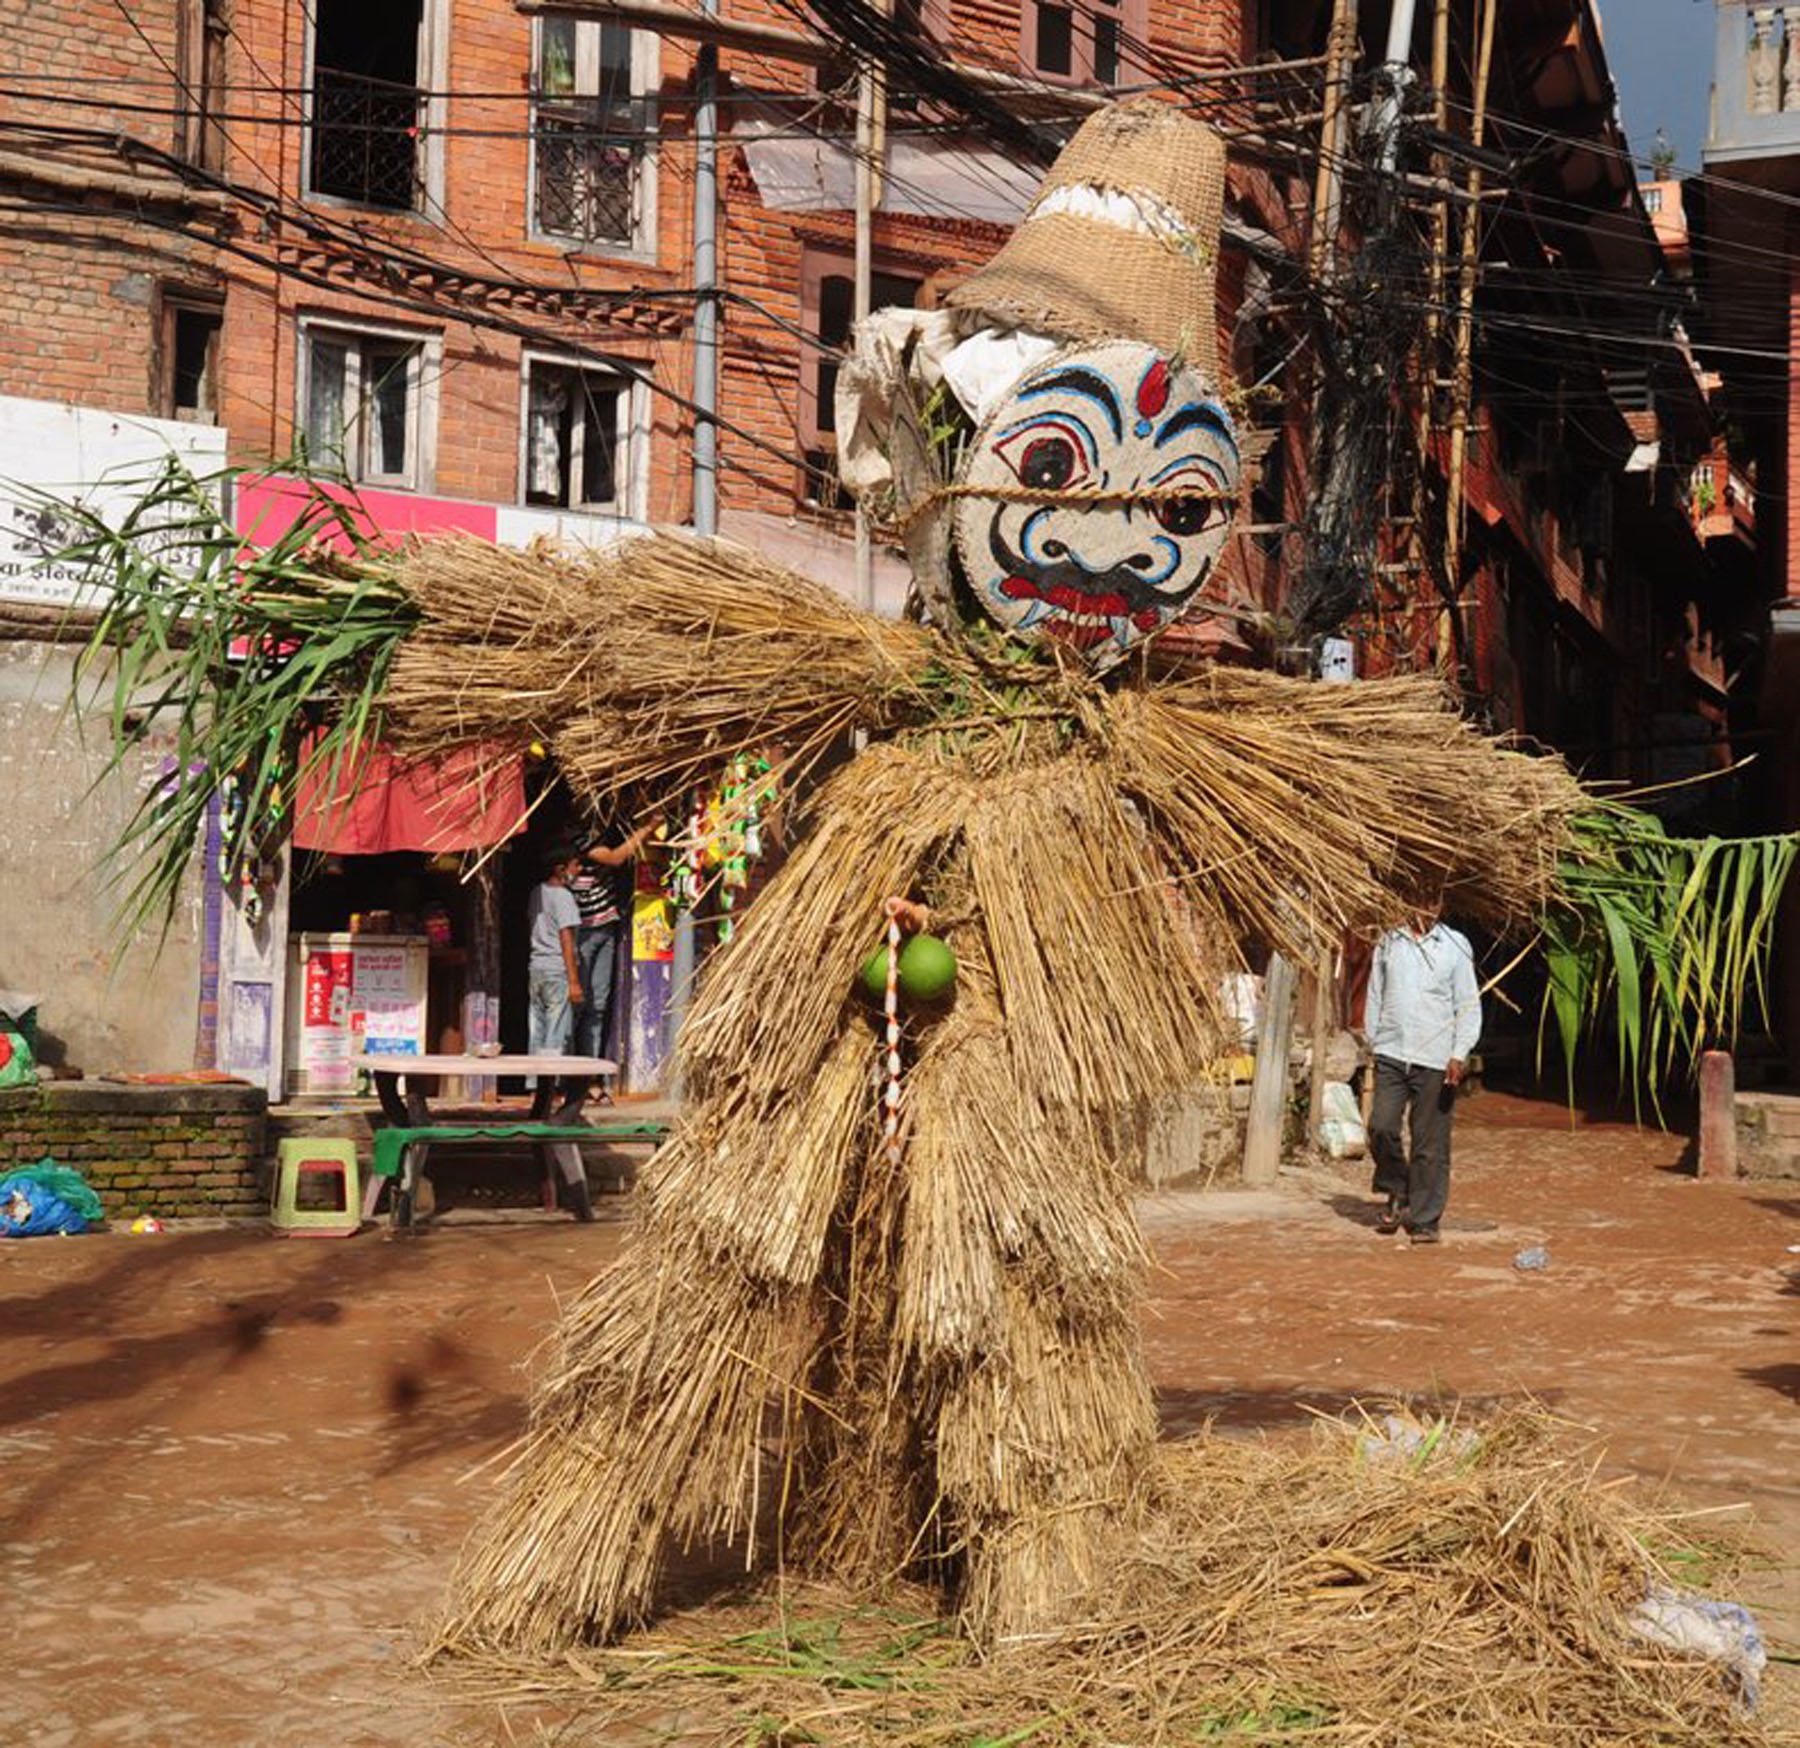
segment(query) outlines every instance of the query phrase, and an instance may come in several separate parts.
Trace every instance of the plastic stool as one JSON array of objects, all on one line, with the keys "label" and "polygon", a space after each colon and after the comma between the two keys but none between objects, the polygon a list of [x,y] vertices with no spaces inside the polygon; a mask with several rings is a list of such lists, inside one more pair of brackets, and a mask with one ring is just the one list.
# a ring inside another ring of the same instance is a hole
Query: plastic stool
[{"label": "plastic stool", "polygon": [[[362,1223],[360,1175],[356,1145],[348,1140],[283,1139],[278,1146],[278,1167],[270,1219],[273,1230],[286,1235],[341,1237],[356,1234]],[[336,1179],[341,1193],[341,1207],[321,1209],[298,1207],[298,1191],[303,1176],[322,1176]]]}]

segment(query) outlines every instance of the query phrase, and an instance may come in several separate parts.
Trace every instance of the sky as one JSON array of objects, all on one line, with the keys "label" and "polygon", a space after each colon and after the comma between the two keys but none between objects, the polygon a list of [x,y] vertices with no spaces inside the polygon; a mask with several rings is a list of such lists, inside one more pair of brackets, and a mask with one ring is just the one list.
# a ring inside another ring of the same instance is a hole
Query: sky
[{"label": "sky", "polygon": [[1716,9],[1713,0],[1599,0],[1607,58],[1618,90],[1625,129],[1635,156],[1648,158],[1659,126],[1664,130],[1682,171],[1697,171],[1707,125]]}]

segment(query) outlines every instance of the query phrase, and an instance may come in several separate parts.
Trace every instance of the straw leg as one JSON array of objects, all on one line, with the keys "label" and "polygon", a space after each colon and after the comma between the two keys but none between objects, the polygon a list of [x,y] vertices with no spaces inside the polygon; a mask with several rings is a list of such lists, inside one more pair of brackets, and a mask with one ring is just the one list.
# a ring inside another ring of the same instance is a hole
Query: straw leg
[{"label": "straw leg", "polygon": [[834,1315],[810,1382],[811,1401],[796,1442],[794,1509],[787,1517],[785,1554],[792,1563],[856,1586],[875,1586],[920,1566],[932,1549],[927,1536],[935,1490],[922,1406],[902,1371],[903,1352],[895,1338],[897,1306],[896,1263],[905,1185],[904,1175],[873,1144],[832,1225],[824,1293]]},{"label": "straw leg", "polygon": [[822,1312],[833,1210],[843,1205],[872,1112],[867,1027],[834,1039],[805,1096],[756,1112],[733,1085],[697,1106],[657,1159],[640,1203],[647,1222],[626,1254],[565,1310],[550,1363],[534,1388],[531,1432],[505,1477],[504,1495],[461,1561],[446,1642],[543,1650],[610,1636],[648,1614],[670,1543],[744,1543],[754,1557],[760,1525],[786,1493],[775,1429],[799,1424],[820,1359]]},{"label": "straw leg", "polygon": [[801,1375],[810,1358],[808,1306],[793,1293],[771,1293],[732,1271],[699,1272],[692,1258],[648,1244],[590,1286],[565,1316],[559,1357],[538,1390],[532,1430],[506,1476],[502,1500],[466,1550],[455,1580],[453,1614],[442,1635],[445,1643],[545,1651],[605,1638],[646,1617],[671,1543],[753,1541],[764,1479],[762,1441],[767,1400]]},{"label": "straw leg", "polygon": [[1124,1180],[1094,1126],[1041,1104],[1012,1055],[983,977],[979,941],[957,945],[972,974],[914,1072],[898,1327],[913,1378],[907,1394],[930,1419],[919,1442],[934,1453],[944,1532],[965,1550],[962,1609],[974,1632],[989,1642],[1050,1627],[1097,1578],[1100,1552],[1155,1441],[1155,1409],[1139,1350],[1138,1310],[1146,1261]]}]

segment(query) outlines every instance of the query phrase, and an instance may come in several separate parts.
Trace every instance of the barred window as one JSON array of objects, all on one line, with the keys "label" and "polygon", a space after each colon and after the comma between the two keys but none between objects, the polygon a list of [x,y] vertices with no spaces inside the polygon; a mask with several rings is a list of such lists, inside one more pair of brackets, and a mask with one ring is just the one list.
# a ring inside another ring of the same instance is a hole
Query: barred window
[{"label": "barred window", "polygon": [[656,126],[654,100],[647,94],[656,43],[619,24],[550,16],[538,20],[533,113],[533,219],[539,234],[580,245],[619,249],[641,249],[654,231],[649,211],[651,148]]},{"label": "barred window", "polygon": [[314,33],[309,191],[376,207],[405,210],[417,207],[422,188],[422,149],[425,101],[421,75],[426,17],[425,0],[318,0]]}]

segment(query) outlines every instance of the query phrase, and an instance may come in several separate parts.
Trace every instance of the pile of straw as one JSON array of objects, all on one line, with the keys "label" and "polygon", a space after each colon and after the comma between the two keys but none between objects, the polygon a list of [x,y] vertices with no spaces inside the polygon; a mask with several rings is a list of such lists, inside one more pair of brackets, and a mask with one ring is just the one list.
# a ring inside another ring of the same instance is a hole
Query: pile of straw
[{"label": "pile of straw", "polygon": [[516,1712],[544,1704],[572,1714],[558,1740],[606,1742],[625,1720],[693,1742],[805,1741],[887,1748],[978,1742],[1044,1745],[1214,1740],[1481,1748],[1647,1744],[1748,1748],[1794,1738],[1758,1725],[1725,1669],[1655,1648],[1627,1630],[1629,1614],[1669,1565],[1721,1574],[1728,1555],[1691,1542],[1680,1520],[1648,1512],[1535,1410],[1508,1410],[1483,1423],[1412,1425],[1425,1438],[1413,1455],[1372,1452],[1373,1424],[1354,1415],[1294,1438],[1245,1442],[1204,1436],[1159,1449],[1105,1548],[1105,1579],[1074,1598],[1067,1626],[980,1654],[934,1619],[917,1591],[859,1595],[789,1581],[722,1605],[686,1612],[620,1650],[574,1652],[555,1664],[489,1655],[441,1662],[453,1683]]}]

